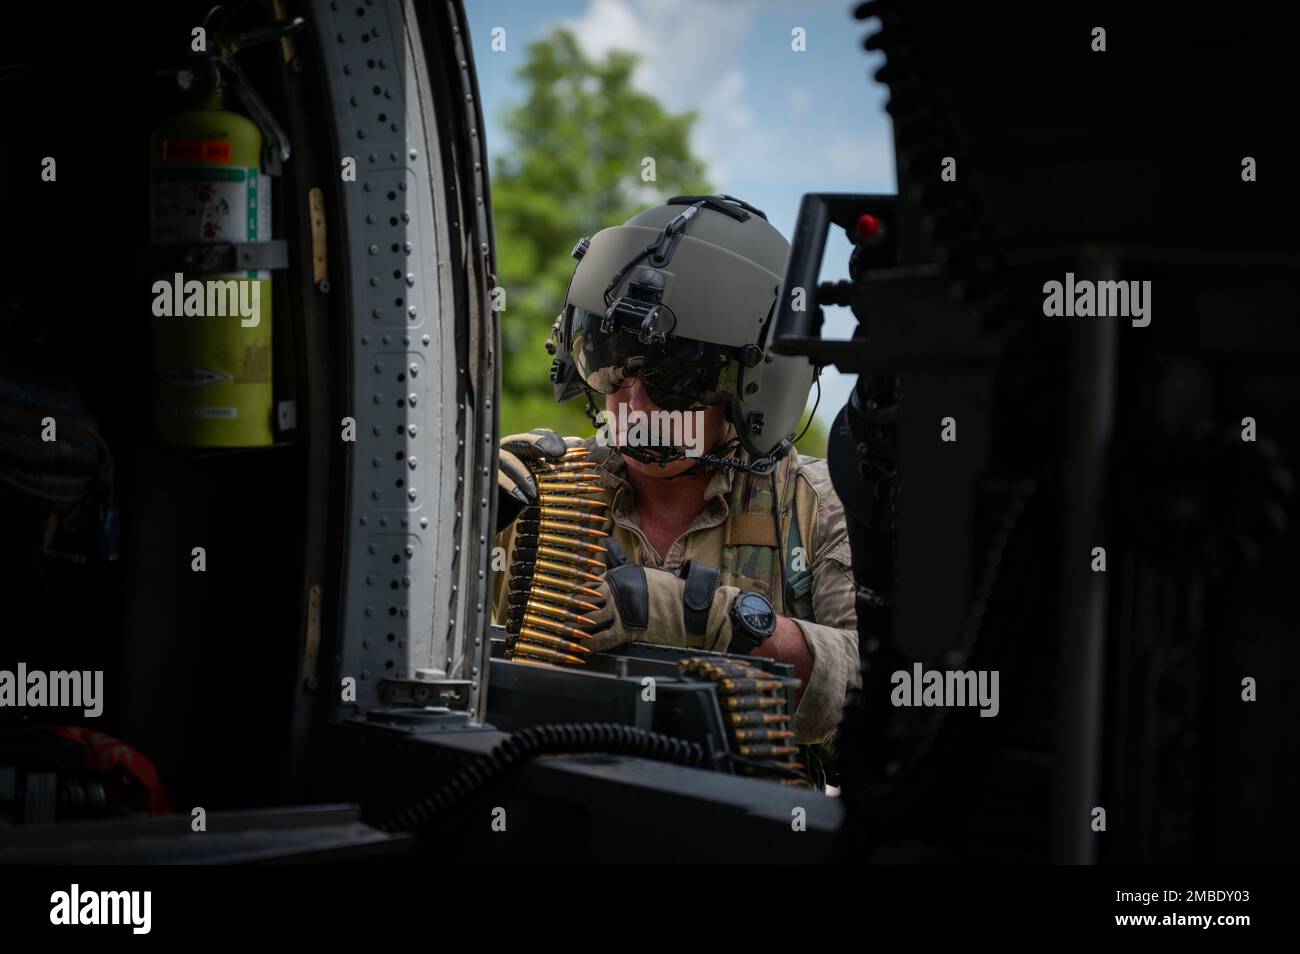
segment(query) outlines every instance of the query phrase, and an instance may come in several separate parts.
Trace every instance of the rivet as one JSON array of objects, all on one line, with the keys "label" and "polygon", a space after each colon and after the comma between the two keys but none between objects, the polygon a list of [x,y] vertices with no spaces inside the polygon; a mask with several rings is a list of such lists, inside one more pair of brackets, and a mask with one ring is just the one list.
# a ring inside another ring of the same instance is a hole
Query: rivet
[{"label": "rivet", "polygon": [[413,247],[412,243],[409,241],[405,241],[403,244],[403,248],[405,252],[409,254],[412,251]]},{"label": "rivet", "polygon": [[409,500],[413,502],[417,499],[417,494],[415,490],[410,490],[407,495]]},{"label": "rivet", "polygon": [[414,546],[407,545],[404,549],[405,554],[409,557],[413,556],[414,552]]},{"label": "rivet", "polygon": [[409,150],[408,155],[411,160],[415,160],[418,156],[418,153],[416,149],[413,148]]},{"label": "rivet", "polygon": [[363,190],[367,192],[372,191],[372,184],[369,182],[365,182],[363,185]]},{"label": "rivet", "polygon": [[373,467],[378,468],[382,467],[382,462],[380,458],[377,457],[372,459],[372,463]]},{"label": "rivet", "polygon": [[372,499],[377,500],[381,499],[381,494],[379,490],[372,490]]},{"label": "rivet", "polygon": [[417,394],[412,393],[408,395],[408,403],[411,407],[415,407],[417,403]]},{"label": "rivet", "polygon": [[370,285],[373,287],[378,287],[380,283],[379,277],[373,275],[370,279]]},{"label": "rivet", "polygon": [[383,400],[383,395],[378,393],[374,395],[373,401],[377,404],[381,404]]},{"label": "rivet", "polygon": [[427,334],[422,337],[422,343],[427,347],[430,343],[430,338]]},{"label": "rivet", "polygon": [[368,247],[368,251],[370,255],[376,255],[378,252],[378,246],[373,244]]},{"label": "rivet", "polygon": [[408,273],[405,277],[405,282],[408,287],[413,287],[415,281],[415,277],[412,273]]},{"label": "rivet", "polygon": [[421,528],[427,528],[429,522],[427,518],[421,518],[420,523]]},{"label": "rivet", "polygon": [[[408,313],[409,317],[413,319],[417,317],[418,313],[418,310],[416,306],[408,306]],[[427,335],[423,343],[428,344]]]},{"label": "rivet", "polygon": [[376,216],[372,213],[366,215],[366,220],[368,224],[375,224],[376,220]]},{"label": "rivet", "polygon": [[411,377],[415,377],[418,376],[419,370],[419,365],[415,363],[410,363],[408,370]]}]

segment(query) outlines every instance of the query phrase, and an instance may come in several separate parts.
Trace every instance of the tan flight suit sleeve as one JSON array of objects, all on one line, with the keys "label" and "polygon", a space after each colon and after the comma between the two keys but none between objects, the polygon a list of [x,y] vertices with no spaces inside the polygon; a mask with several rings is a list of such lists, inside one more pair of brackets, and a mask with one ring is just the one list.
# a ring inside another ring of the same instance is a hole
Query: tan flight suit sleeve
[{"label": "tan flight suit sleeve", "polygon": [[814,658],[814,666],[795,713],[796,741],[802,744],[830,745],[839,722],[848,688],[860,685],[857,624],[855,602],[856,587],[851,567],[851,556],[843,508],[831,485],[824,461],[817,460],[801,467],[799,477],[806,479],[819,498],[812,548],[812,604],[814,621],[795,619]]}]

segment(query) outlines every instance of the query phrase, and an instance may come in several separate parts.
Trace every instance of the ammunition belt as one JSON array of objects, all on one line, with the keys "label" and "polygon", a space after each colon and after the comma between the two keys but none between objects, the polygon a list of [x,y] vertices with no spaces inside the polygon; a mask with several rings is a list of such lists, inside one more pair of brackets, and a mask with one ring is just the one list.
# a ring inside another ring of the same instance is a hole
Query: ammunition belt
[{"label": "ammunition belt", "polygon": [[609,533],[609,505],[605,489],[593,476],[599,465],[589,460],[589,450],[575,446],[559,461],[530,463],[529,467],[538,489],[539,503],[526,508],[517,519],[509,571],[506,658],[542,664],[581,665],[590,652],[583,643],[591,636],[580,627],[595,622],[584,613],[598,610],[601,593],[594,588],[606,568],[603,542]]},{"label": "ammunition belt", "polygon": [[794,742],[795,732],[790,728],[786,690],[799,685],[799,680],[774,676],[744,661],[719,656],[690,658],[679,662],[684,677],[712,682],[715,686],[737,774],[776,779],[786,785],[811,787],[806,768],[799,758],[799,746]]}]

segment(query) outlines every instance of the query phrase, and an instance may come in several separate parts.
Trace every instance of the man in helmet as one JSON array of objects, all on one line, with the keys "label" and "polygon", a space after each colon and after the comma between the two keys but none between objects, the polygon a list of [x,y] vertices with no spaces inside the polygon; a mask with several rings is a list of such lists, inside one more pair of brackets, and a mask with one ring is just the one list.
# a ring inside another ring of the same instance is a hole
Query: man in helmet
[{"label": "man in helmet", "polygon": [[[553,371],[558,401],[585,393],[594,422],[609,425],[592,403],[597,400],[621,427],[604,426],[595,439],[562,438],[544,429],[503,439],[500,448],[499,542],[511,553],[515,517],[538,496],[527,462],[561,457],[575,443],[591,448],[611,497],[613,565],[605,574],[588,648],[597,651],[634,640],[770,657],[792,665],[802,685],[795,717],[796,742],[821,747],[831,743],[848,686],[856,683],[858,661],[853,572],[843,512],[822,460],[800,456],[791,447],[815,375],[805,359],[773,355],[766,349],[789,245],[759,210],[729,196],[680,196],[580,242],[573,252],[578,264],[550,343],[557,356]],[[694,450],[669,441],[653,445],[630,439],[626,424],[632,411],[694,413]],[[496,591],[498,620],[505,614],[506,579],[500,574]]]}]

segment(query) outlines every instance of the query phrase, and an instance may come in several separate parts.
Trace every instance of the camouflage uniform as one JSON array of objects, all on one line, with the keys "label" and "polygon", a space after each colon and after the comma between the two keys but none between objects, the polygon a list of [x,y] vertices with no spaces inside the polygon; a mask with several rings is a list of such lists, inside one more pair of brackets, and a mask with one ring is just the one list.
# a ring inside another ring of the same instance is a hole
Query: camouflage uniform
[{"label": "camouflage uniform", "polygon": [[[814,658],[814,666],[795,713],[795,728],[798,743],[830,747],[848,686],[858,684],[858,658],[854,583],[843,508],[832,488],[825,460],[790,454],[782,461],[776,473],[786,562],[788,602],[782,598],[781,573],[776,561],[776,528],[772,513],[772,479],[719,470],[709,475],[703,510],[666,554],[657,553],[642,533],[622,457],[612,450],[605,459],[601,482],[610,490],[614,536],[631,562],[676,573],[685,560],[697,560],[721,569],[720,583],[761,593],[799,626]],[[498,621],[502,621],[506,576],[497,574],[494,607]],[[514,525],[503,530],[498,542],[511,553]],[[594,440],[567,439],[569,444],[593,447]],[[725,651],[723,645],[700,647]],[[813,526],[802,526],[808,514]]]}]

